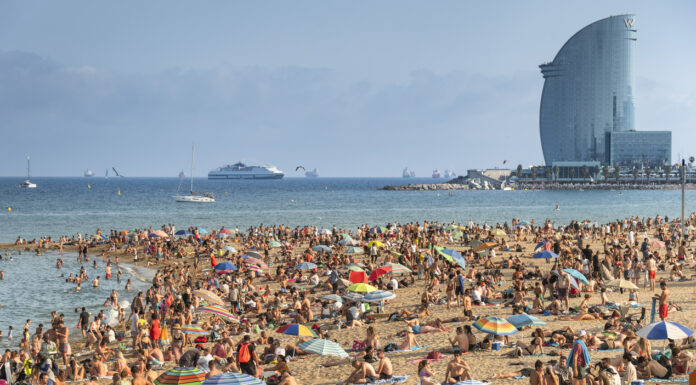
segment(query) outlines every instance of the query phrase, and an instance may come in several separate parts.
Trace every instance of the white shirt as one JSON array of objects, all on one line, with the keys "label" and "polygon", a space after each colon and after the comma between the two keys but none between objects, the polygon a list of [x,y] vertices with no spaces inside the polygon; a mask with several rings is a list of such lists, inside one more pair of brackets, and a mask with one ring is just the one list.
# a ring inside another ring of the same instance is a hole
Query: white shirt
[{"label": "white shirt", "polygon": [[396,279],[392,277],[391,281],[390,279],[390,284],[393,291],[398,289],[399,285],[399,283]]},{"label": "white shirt", "polygon": [[357,307],[353,306],[348,310],[351,312],[353,319],[359,319],[360,312],[359,311]]},{"label": "white shirt", "polygon": [[208,373],[210,372],[209,366],[209,362],[213,360],[213,356],[209,353],[209,354],[200,357],[197,363],[197,365],[203,372]]}]

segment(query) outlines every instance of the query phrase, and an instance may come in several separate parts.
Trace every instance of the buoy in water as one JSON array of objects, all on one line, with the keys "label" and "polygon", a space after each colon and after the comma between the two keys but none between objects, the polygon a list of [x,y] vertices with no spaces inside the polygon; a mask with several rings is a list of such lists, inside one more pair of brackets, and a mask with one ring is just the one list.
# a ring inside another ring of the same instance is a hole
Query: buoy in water
[{"label": "buoy in water", "polygon": [[91,189],[91,185],[89,183],[87,187],[89,188],[87,189]]},{"label": "buoy in water", "polygon": [[120,187],[117,191],[117,195],[121,196],[119,195],[121,195]]},{"label": "buoy in water", "polygon": [[7,207],[7,211],[10,212],[11,212],[12,208],[11,207]]}]

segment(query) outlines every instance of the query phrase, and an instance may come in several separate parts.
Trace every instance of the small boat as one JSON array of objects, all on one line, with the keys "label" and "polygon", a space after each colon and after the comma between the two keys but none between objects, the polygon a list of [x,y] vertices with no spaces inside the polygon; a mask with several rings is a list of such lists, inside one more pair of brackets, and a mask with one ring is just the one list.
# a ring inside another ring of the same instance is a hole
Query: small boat
[{"label": "small boat", "polygon": [[307,171],[305,172],[305,176],[308,178],[316,178],[319,176],[316,168],[312,169],[314,170]]},{"label": "small boat", "polygon": [[94,172],[92,170],[87,169],[84,173],[84,177],[92,177],[94,176]]},{"label": "small boat", "polygon": [[194,203],[213,203],[216,201],[213,193],[205,192],[195,192],[193,188],[193,175],[194,153],[194,147],[192,146],[191,168],[190,183],[190,195],[178,195],[174,196],[175,202]]},{"label": "small boat", "polygon": [[437,179],[441,178],[441,174],[439,170],[435,169],[437,170],[434,170],[432,174],[432,178]]},{"label": "small boat", "polygon": [[456,173],[448,169],[446,169],[444,174],[444,178],[448,179],[452,179],[457,177]]},{"label": "small boat", "polygon": [[414,178],[415,176],[415,172],[405,167],[402,173],[402,177],[405,178]]},{"label": "small boat", "polygon": [[36,188],[37,186],[36,184],[30,181],[30,158],[31,157],[27,156],[27,179],[23,182],[20,185],[21,188]]}]

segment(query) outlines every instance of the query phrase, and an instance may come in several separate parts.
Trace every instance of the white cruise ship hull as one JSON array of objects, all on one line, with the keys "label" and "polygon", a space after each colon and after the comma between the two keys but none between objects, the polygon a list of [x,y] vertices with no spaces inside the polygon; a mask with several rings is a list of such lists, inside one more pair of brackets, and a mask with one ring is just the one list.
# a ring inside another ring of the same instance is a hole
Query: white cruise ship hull
[{"label": "white cruise ship hull", "polygon": [[284,174],[250,174],[252,173],[246,174],[234,174],[212,173],[208,173],[208,179],[251,179],[255,180],[260,179],[282,179],[284,176]]}]

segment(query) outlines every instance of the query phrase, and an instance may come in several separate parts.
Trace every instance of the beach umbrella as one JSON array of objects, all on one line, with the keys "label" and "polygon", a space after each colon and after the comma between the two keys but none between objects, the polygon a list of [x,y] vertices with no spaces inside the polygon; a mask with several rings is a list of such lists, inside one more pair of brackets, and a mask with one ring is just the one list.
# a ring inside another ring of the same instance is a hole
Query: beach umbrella
[{"label": "beach umbrella", "polygon": [[391,267],[391,273],[394,274],[407,274],[412,272],[409,268],[401,264],[395,263],[387,263],[383,266],[387,267],[385,266]]},{"label": "beach umbrella", "polygon": [[165,238],[169,236],[167,233],[162,230],[157,230],[153,232],[160,237]]},{"label": "beach umbrella", "polygon": [[482,244],[484,243],[479,240],[475,239],[474,239],[467,245],[471,248],[475,250]]},{"label": "beach umbrella", "polygon": [[493,242],[485,242],[480,244],[476,247],[475,252],[479,252],[482,251],[495,247],[497,244]]},{"label": "beach umbrella", "polygon": [[617,288],[619,289],[638,290],[638,287],[633,283],[629,281],[622,279],[618,279],[610,280],[603,285],[606,287]]},{"label": "beach umbrella", "polygon": [[455,250],[451,249],[441,249],[443,250],[438,250],[438,253],[444,256],[447,256],[451,262],[454,262],[464,269],[466,269],[466,261],[460,253]]},{"label": "beach umbrella", "polygon": [[517,328],[512,324],[506,320],[501,318],[490,316],[485,316],[476,321],[473,326],[479,330],[486,333],[496,335],[510,335],[514,334],[518,332]]},{"label": "beach umbrella", "polygon": [[261,273],[263,273],[263,272],[262,268],[254,264],[247,264],[247,270],[253,271]]},{"label": "beach umbrella", "polygon": [[300,270],[312,270],[317,268],[317,265],[313,263],[307,262],[303,262],[295,266],[295,269]]},{"label": "beach umbrella", "polygon": [[222,262],[215,265],[215,271],[219,273],[223,273],[237,270],[238,269],[236,266],[229,262]]},{"label": "beach umbrella", "polygon": [[228,229],[224,228],[220,230],[219,233],[228,234],[234,234],[235,232],[235,231]]},{"label": "beach umbrella", "polygon": [[121,235],[125,235],[129,234],[129,231],[128,230],[124,230],[120,232]]},{"label": "beach umbrella", "polygon": [[540,248],[544,247],[544,246],[546,242],[547,241],[542,241],[540,242],[535,246],[534,251],[535,251]]},{"label": "beach umbrella", "polygon": [[332,341],[324,339],[314,339],[302,343],[297,346],[305,352],[310,352],[324,356],[328,355],[332,356],[336,356],[344,358],[349,356],[347,352],[339,345]]},{"label": "beach umbrella", "polygon": [[245,254],[252,257],[262,259],[263,257],[259,252],[252,250],[248,250],[250,251],[246,251]]},{"label": "beach umbrella", "polygon": [[317,335],[309,328],[303,325],[296,323],[292,323],[283,326],[279,328],[276,332],[288,335],[300,336],[304,336],[317,337]]},{"label": "beach umbrella", "polygon": [[239,319],[227,310],[219,306],[209,305],[211,306],[207,306],[199,308],[198,311],[203,312],[208,312],[216,315],[226,320],[239,323]]},{"label": "beach umbrella", "polygon": [[539,252],[533,255],[533,258],[542,258],[549,259],[554,258],[558,258],[560,257],[556,254],[550,251],[541,251],[543,252]]},{"label": "beach umbrella", "polygon": [[280,242],[276,241],[271,241],[267,244],[271,247],[280,247],[282,246]]},{"label": "beach umbrella", "polygon": [[209,230],[207,230],[203,228],[199,228],[197,229],[198,233],[202,235],[210,233],[207,231]]},{"label": "beach umbrella", "polygon": [[392,250],[390,250],[389,253],[394,256],[397,257],[401,256],[402,254],[396,251]]},{"label": "beach umbrella", "polygon": [[489,385],[489,383],[476,380],[466,380],[458,382],[457,383],[453,385]]},{"label": "beach umbrella", "polygon": [[222,248],[233,253],[236,253],[237,251],[234,247],[230,246],[225,246]]},{"label": "beach umbrella", "polygon": [[351,271],[354,272],[361,272],[365,270],[357,264],[348,264],[347,266],[346,264],[346,269]]},{"label": "beach umbrella", "polygon": [[150,238],[160,238],[161,236],[153,232],[154,233],[151,233],[147,236]]},{"label": "beach umbrella", "polygon": [[180,332],[187,334],[196,334],[205,335],[209,334],[208,331],[207,331],[196,325],[185,325],[180,328]]},{"label": "beach umbrella", "polygon": [[216,238],[220,239],[229,237],[229,234],[223,233],[219,233],[215,235],[215,239]]},{"label": "beach umbrella", "polygon": [[496,229],[491,230],[490,233],[491,235],[496,236],[504,237],[507,236],[507,233],[501,229],[496,228]]},{"label": "beach umbrella", "polygon": [[352,236],[347,233],[344,232],[339,235],[344,239],[352,239]]},{"label": "beach umbrella", "polygon": [[352,283],[356,284],[357,283],[367,283],[368,281],[368,277],[365,271],[353,271],[349,273],[349,278],[348,280]]},{"label": "beach umbrella", "polygon": [[395,294],[389,291],[381,290],[377,290],[368,293],[362,298],[366,302],[381,302],[395,298],[397,298]]},{"label": "beach umbrella", "polygon": [[324,252],[330,253],[331,251],[331,250],[328,246],[322,245],[318,245],[313,247],[312,248],[313,251]]},{"label": "beach umbrella", "polygon": [[545,325],[546,323],[540,319],[534,316],[526,314],[517,314],[511,316],[507,318],[507,321],[514,325],[515,327],[520,328],[526,326],[541,325]]},{"label": "beach umbrella", "polygon": [[645,338],[649,340],[658,340],[671,339],[673,340],[684,339],[694,334],[694,332],[686,327],[676,322],[664,321],[660,321],[648,325],[636,332],[637,336]]},{"label": "beach umbrella", "polygon": [[339,295],[333,294],[328,294],[321,297],[323,299],[336,302],[343,302],[343,300]]},{"label": "beach umbrella", "polygon": [[187,230],[180,230],[176,232],[175,231],[175,235],[182,236],[187,236],[192,235],[194,234]]},{"label": "beach umbrella", "polygon": [[347,238],[349,239],[343,239],[338,242],[340,246],[357,246],[361,243],[360,242],[351,238]]},{"label": "beach umbrella", "polygon": [[517,223],[519,225],[527,226],[531,226],[531,223],[530,222],[525,220],[522,220]]},{"label": "beach umbrella", "polygon": [[210,303],[212,303],[220,305],[224,305],[224,301],[215,293],[209,290],[206,290],[202,289],[200,290],[196,290],[194,291],[194,295]]},{"label": "beach umbrella", "polygon": [[254,264],[260,267],[264,268],[268,268],[268,265],[262,260],[258,258],[251,257],[247,255],[242,255],[243,261],[246,264]]},{"label": "beach umbrella", "polygon": [[[572,275],[568,274],[568,278],[570,282],[570,286],[576,289],[577,290],[579,290],[579,286],[577,281]],[[558,276],[560,276],[560,273],[556,270],[552,270],[552,273]]]},{"label": "beach umbrella", "polygon": [[344,294],[341,297],[349,301],[360,302],[363,300],[364,296],[364,295],[358,293],[352,292],[348,292]]},{"label": "beach umbrella", "polygon": [[660,249],[665,248],[665,243],[661,241],[657,240],[654,240],[650,243],[650,247],[653,249]]},{"label": "beach umbrella", "polygon": [[369,247],[375,246],[380,247],[384,245],[381,241],[372,241],[367,244],[368,248]]},{"label": "beach umbrella", "polygon": [[322,235],[332,235],[332,231],[324,228],[323,228],[319,230],[319,234]]},{"label": "beach umbrella", "polygon": [[260,379],[244,373],[226,372],[211,377],[205,380],[201,385],[266,385],[266,382]]},{"label": "beach umbrella", "polygon": [[372,271],[368,279],[368,281],[372,281],[385,274],[389,272],[391,272],[391,267],[385,266],[376,269]]},{"label": "beach umbrella", "polygon": [[574,269],[563,269],[563,271],[564,271],[578,280],[586,284],[589,284],[589,282],[585,276],[580,272]]},{"label": "beach umbrella", "polygon": [[355,283],[349,287],[346,289],[352,292],[363,293],[367,293],[378,290],[375,287],[365,283]]},{"label": "beach umbrella", "polygon": [[370,232],[376,234],[386,233],[388,228],[380,226],[375,226],[370,229]]},{"label": "beach umbrella", "polygon": [[351,283],[348,279],[340,278],[339,278],[336,284],[339,288],[340,287],[346,288],[352,285],[352,281]]},{"label": "beach umbrella", "polygon": [[345,251],[348,254],[354,254],[363,253],[364,251],[362,248],[358,247],[351,247]]},{"label": "beach umbrella", "polygon": [[200,385],[205,379],[205,373],[198,368],[184,367],[180,367],[169,370],[157,377],[154,381],[154,385]]}]

